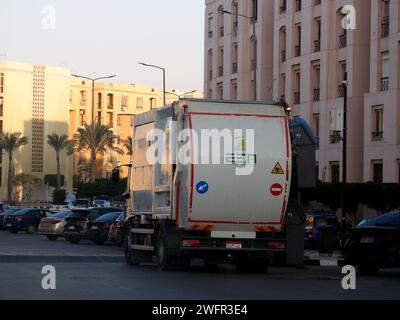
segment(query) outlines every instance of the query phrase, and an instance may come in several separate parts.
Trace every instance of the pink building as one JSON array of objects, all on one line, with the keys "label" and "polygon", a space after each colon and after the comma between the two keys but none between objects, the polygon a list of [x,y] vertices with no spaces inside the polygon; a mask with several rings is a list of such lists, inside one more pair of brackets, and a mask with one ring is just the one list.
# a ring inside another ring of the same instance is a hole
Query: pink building
[{"label": "pink building", "polygon": [[399,108],[400,100],[400,7],[398,0],[371,0],[371,20],[370,77],[369,92],[365,95],[364,118],[364,169],[363,176],[365,181],[371,181],[391,183],[398,183],[400,178],[400,112]]},{"label": "pink building", "polygon": [[[206,0],[206,8],[205,17],[206,21],[205,36],[205,94],[207,98],[231,100],[254,100],[254,68],[256,68],[257,78],[257,100],[272,100],[273,76],[273,1],[249,0]],[[243,15],[256,18],[256,36],[254,41],[252,20],[238,15]],[[222,14],[221,10],[229,11],[233,14]],[[256,60],[254,53],[256,46]]]}]

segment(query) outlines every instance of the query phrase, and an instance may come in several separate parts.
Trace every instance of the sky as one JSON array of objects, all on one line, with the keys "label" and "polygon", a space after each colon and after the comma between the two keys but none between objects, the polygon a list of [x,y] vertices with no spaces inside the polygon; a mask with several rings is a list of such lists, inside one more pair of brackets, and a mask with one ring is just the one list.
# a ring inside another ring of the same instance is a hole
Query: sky
[{"label": "sky", "polygon": [[6,59],[15,61],[65,67],[76,73],[90,77],[116,74],[115,82],[135,83],[162,88],[162,74],[160,70],[146,68],[137,64],[141,62],[155,64],[166,68],[167,88],[183,91],[203,90],[204,40],[204,0],[0,0],[0,60]]}]

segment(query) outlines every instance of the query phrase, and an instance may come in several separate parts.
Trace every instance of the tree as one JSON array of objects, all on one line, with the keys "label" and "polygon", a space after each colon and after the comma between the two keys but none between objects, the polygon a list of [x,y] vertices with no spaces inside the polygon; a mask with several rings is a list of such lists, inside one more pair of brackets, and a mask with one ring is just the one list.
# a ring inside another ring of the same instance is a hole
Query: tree
[{"label": "tree", "polygon": [[123,147],[126,148],[127,152],[126,154],[132,156],[133,154],[133,141],[132,137],[128,137],[127,139],[123,141]]},{"label": "tree", "polygon": [[64,134],[64,135],[59,136],[58,134],[54,133],[52,135],[48,135],[47,137],[48,139],[47,143],[54,149],[56,153],[57,171],[57,189],[61,189],[61,178],[60,159],[60,152],[68,147],[70,143],[68,139],[68,136]]},{"label": "tree", "polygon": [[28,138],[24,136],[19,132],[8,132],[0,134],[0,148],[5,151],[8,155],[9,164],[8,171],[7,197],[9,203],[12,199],[13,172],[13,158],[14,152],[21,148],[23,146],[28,144]]},{"label": "tree", "polygon": [[13,179],[13,185],[16,187],[21,187],[20,192],[16,191],[18,195],[21,191],[22,193],[22,202],[31,201],[32,196],[33,192],[33,187],[38,184],[42,182],[38,177],[32,175],[21,173],[23,174],[16,175]]},{"label": "tree", "polygon": [[95,174],[96,158],[98,154],[103,155],[109,151],[116,152],[120,154],[124,154],[122,150],[114,145],[115,140],[118,138],[109,127],[97,123],[92,125],[85,124],[83,128],[79,128],[73,138],[70,149],[69,154],[76,152],[85,151],[90,151],[91,177],[90,181],[94,182],[95,178]]}]

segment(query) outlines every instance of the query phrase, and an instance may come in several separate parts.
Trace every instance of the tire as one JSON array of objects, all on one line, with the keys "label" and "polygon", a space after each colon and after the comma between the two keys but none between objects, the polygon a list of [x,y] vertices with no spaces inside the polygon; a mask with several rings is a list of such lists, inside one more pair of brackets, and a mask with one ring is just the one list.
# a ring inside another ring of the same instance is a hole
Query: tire
[{"label": "tire", "polygon": [[156,238],[156,260],[159,271],[174,271],[181,270],[179,271],[187,270],[190,266],[190,259],[186,257],[180,256],[175,256],[171,255],[169,251],[175,248],[171,248],[169,241],[168,236],[173,237],[173,235],[168,233],[167,226],[163,224],[159,227]]},{"label": "tire", "polygon": [[16,234],[20,231],[18,229],[12,228],[14,229],[10,229],[10,231],[12,234]]},{"label": "tire", "polygon": [[126,263],[130,266],[137,266],[141,263],[136,259],[135,258],[134,251],[130,248],[131,244],[129,235],[126,235],[123,240],[123,245],[124,255]]},{"label": "tire", "polygon": [[36,226],[34,225],[29,225],[26,230],[26,233],[29,234],[34,234],[36,231]]},{"label": "tire", "polygon": [[371,264],[366,263],[362,263],[357,265],[357,268],[360,274],[364,276],[375,276],[378,272],[380,268],[378,266]]},{"label": "tire", "polygon": [[47,239],[50,241],[56,241],[58,238],[58,236],[51,235],[47,235]]},{"label": "tire", "polygon": [[70,237],[68,241],[73,244],[78,244],[81,240],[81,239],[73,237]]},{"label": "tire", "polygon": [[264,273],[267,271],[268,267],[268,262],[266,259],[243,257],[236,257],[235,256],[234,261],[236,268],[239,273]]}]

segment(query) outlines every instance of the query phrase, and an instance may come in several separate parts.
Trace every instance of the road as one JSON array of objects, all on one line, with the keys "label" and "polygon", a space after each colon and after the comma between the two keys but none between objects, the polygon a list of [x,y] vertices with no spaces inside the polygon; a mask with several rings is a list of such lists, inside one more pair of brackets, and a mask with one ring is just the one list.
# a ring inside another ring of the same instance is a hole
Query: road
[{"label": "road", "polygon": [[[400,299],[400,270],[387,270],[372,278],[357,276],[357,290],[346,291],[341,288],[342,276],[338,267],[330,267],[308,266],[303,269],[289,268],[270,268],[266,274],[238,274],[230,264],[221,266],[220,270],[213,272],[207,271],[199,261],[194,261],[189,272],[159,272],[154,265],[131,267],[125,264],[120,248],[112,245],[97,246],[89,242],[74,245],[62,240],[50,242],[44,236],[20,234],[15,235],[0,230],[0,299],[70,299],[74,300],[105,299],[135,300],[142,299],[170,299],[174,300],[193,299],[227,300],[248,299],[254,300],[263,299],[321,299],[325,300],[336,299]],[[53,265],[56,270],[56,290],[47,291],[42,289],[41,282],[44,276],[41,272],[43,265]]]}]

